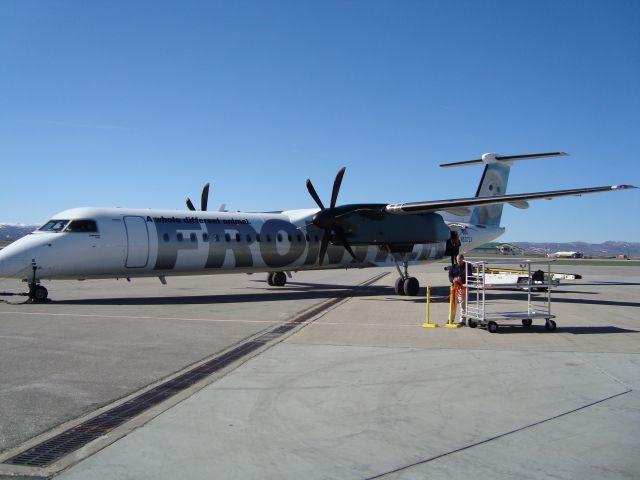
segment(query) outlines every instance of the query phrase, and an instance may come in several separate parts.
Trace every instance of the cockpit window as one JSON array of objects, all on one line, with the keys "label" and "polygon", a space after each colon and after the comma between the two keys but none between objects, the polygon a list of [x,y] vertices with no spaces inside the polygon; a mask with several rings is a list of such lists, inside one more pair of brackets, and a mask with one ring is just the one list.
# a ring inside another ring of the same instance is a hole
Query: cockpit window
[{"label": "cockpit window", "polygon": [[81,219],[83,220],[72,220],[67,227],[65,231],[70,232],[95,233],[98,231],[96,221],[92,220],[87,220]]},{"label": "cockpit window", "polygon": [[46,224],[39,228],[39,231],[57,232],[61,232],[65,227],[68,224],[69,220],[52,219],[46,223]]}]

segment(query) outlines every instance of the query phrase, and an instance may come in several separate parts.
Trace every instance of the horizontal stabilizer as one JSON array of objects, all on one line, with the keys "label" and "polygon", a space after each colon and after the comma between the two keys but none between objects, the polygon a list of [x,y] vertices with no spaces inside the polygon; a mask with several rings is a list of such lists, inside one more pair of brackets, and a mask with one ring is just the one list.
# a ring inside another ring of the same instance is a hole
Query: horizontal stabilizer
[{"label": "horizontal stabilizer", "polygon": [[443,210],[453,215],[460,216],[466,216],[470,214],[471,210],[467,207],[449,207]]},{"label": "horizontal stabilizer", "polygon": [[509,202],[510,205],[516,208],[523,209],[528,209],[529,207],[529,203],[526,201],[512,201],[514,202]]},{"label": "horizontal stabilizer", "polygon": [[439,165],[446,168],[450,167],[465,166],[479,164],[486,164],[498,162],[508,162],[540,158],[564,156],[568,156],[568,154],[564,152],[550,152],[544,153],[518,155],[505,156],[503,155],[497,155],[490,153],[486,153],[482,155],[482,158],[465,161],[446,163]]}]

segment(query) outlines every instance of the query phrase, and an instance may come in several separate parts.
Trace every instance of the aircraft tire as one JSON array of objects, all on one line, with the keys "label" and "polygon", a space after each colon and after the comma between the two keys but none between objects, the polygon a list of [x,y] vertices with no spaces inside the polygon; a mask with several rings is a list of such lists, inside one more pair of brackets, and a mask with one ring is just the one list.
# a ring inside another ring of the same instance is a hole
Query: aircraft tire
[{"label": "aircraft tire", "polygon": [[273,284],[276,286],[284,286],[286,283],[287,278],[285,273],[283,272],[276,272],[274,273],[273,274]]},{"label": "aircraft tire", "polygon": [[48,290],[44,287],[41,285],[36,285],[33,290],[32,297],[32,299],[36,302],[43,302],[47,300],[48,296]]},{"label": "aircraft tire", "polygon": [[407,277],[409,278],[405,279],[403,289],[404,287],[404,292],[406,296],[415,296],[418,294],[419,288],[419,284],[418,280],[414,277]]},{"label": "aircraft tire", "polygon": [[397,295],[403,295],[405,294],[404,287],[405,279],[402,277],[398,277],[398,279],[396,280],[394,288]]}]

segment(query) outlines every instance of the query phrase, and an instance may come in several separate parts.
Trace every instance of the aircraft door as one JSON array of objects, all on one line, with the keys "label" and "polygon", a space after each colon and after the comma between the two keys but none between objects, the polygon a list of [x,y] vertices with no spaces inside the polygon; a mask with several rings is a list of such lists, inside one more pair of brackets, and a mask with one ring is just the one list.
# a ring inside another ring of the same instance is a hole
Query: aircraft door
[{"label": "aircraft door", "polygon": [[146,222],[143,217],[132,216],[124,217],[127,239],[127,254],[125,267],[130,268],[141,268],[147,266],[149,254],[149,237]]}]

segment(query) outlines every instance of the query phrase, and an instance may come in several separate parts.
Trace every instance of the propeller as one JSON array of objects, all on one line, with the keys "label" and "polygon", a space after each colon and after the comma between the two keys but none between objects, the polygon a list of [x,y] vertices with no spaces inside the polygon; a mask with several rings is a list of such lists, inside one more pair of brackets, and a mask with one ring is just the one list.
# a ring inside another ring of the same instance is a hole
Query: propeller
[{"label": "propeller", "polygon": [[[201,211],[207,211],[209,191],[210,184],[207,182],[204,186],[202,191],[201,198]],[[189,210],[194,211],[197,210],[188,196],[186,199],[186,204]]]},{"label": "propeller", "polygon": [[322,265],[332,234],[344,247],[351,256],[356,260],[357,259],[353,251],[346,238],[344,230],[338,223],[335,208],[338,195],[344,174],[346,169],[343,167],[338,172],[334,181],[330,204],[329,208],[325,208],[310,180],[307,178],[306,185],[309,193],[321,210],[313,218],[312,223],[319,228],[324,229],[319,252],[319,264]]}]

